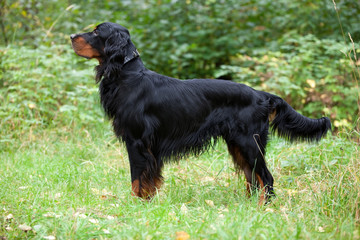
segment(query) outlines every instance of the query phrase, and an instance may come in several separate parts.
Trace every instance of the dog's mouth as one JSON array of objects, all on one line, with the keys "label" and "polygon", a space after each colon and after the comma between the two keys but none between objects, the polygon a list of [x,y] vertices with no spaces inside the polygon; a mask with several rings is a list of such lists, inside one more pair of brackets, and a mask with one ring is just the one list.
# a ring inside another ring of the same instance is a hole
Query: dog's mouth
[{"label": "dog's mouth", "polygon": [[101,53],[96,49],[91,46],[82,36],[74,34],[73,34],[69,37],[71,38],[72,46],[72,47],[76,54],[87,59],[97,58],[100,62],[101,57]]}]

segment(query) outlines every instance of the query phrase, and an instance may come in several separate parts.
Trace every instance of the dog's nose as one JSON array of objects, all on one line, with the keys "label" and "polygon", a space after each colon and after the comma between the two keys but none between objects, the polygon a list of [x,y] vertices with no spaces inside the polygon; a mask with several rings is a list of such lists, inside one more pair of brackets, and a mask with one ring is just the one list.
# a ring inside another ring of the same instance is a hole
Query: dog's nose
[{"label": "dog's nose", "polygon": [[76,36],[76,34],[71,34],[70,37],[72,39],[74,39]]}]

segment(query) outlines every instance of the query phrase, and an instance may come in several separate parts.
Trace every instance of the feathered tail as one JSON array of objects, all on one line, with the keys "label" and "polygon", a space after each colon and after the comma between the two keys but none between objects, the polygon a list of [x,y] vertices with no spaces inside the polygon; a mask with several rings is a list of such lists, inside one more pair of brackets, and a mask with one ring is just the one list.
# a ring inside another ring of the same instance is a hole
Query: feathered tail
[{"label": "feathered tail", "polygon": [[272,131],[277,132],[279,136],[283,137],[288,140],[293,141],[318,141],[325,136],[328,131],[331,130],[331,124],[329,118],[325,117],[318,119],[312,119],[304,116],[297,112],[286,102],[281,98],[271,94],[267,94],[270,98],[271,107],[271,111],[275,115],[271,123]]}]

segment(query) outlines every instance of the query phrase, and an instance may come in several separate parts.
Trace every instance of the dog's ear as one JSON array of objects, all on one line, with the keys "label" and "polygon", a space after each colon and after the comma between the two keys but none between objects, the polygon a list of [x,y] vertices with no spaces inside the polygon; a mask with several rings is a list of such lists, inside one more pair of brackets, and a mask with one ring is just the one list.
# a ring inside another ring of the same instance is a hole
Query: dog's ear
[{"label": "dog's ear", "polygon": [[96,67],[96,81],[99,82],[104,77],[109,77],[112,75],[117,75],[121,72],[122,68],[125,63],[127,58],[133,51],[132,49],[135,48],[132,43],[130,39],[130,33],[126,30],[116,30],[109,28],[104,30],[109,32],[102,32],[103,38],[106,38],[104,45],[104,62],[100,64],[100,65]]},{"label": "dog's ear", "polygon": [[121,31],[117,31],[119,32],[115,32],[106,40],[104,48],[104,52],[106,56],[109,63],[118,65],[121,68],[124,63],[124,58],[128,55],[130,39],[130,35],[128,33]]}]

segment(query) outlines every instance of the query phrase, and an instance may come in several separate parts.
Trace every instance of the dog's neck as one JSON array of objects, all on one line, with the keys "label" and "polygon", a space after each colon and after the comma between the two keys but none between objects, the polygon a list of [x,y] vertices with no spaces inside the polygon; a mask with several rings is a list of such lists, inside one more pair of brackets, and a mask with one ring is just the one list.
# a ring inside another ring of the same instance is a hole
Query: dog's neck
[{"label": "dog's neck", "polygon": [[107,79],[111,79],[111,75],[128,74],[125,72],[137,72],[143,70],[145,67],[140,57],[139,53],[135,47],[134,46],[124,58],[124,62],[123,64],[119,63],[120,67],[112,69],[111,68],[109,72],[107,72],[107,66],[106,61],[99,61],[99,65],[95,68],[96,72],[96,82],[100,82],[101,81],[105,78]]},{"label": "dog's neck", "polygon": [[140,55],[137,49],[134,50],[129,54],[126,56],[125,56],[123,65],[124,65],[136,58],[138,58]]},{"label": "dog's neck", "polygon": [[142,61],[138,52],[136,50],[136,52],[131,59],[130,57],[129,60],[125,61],[125,62],[122,67],[122,72],[126,72],[128,71],[132,72],[136,71],[135,72],[143,70],[145,67]]}]

